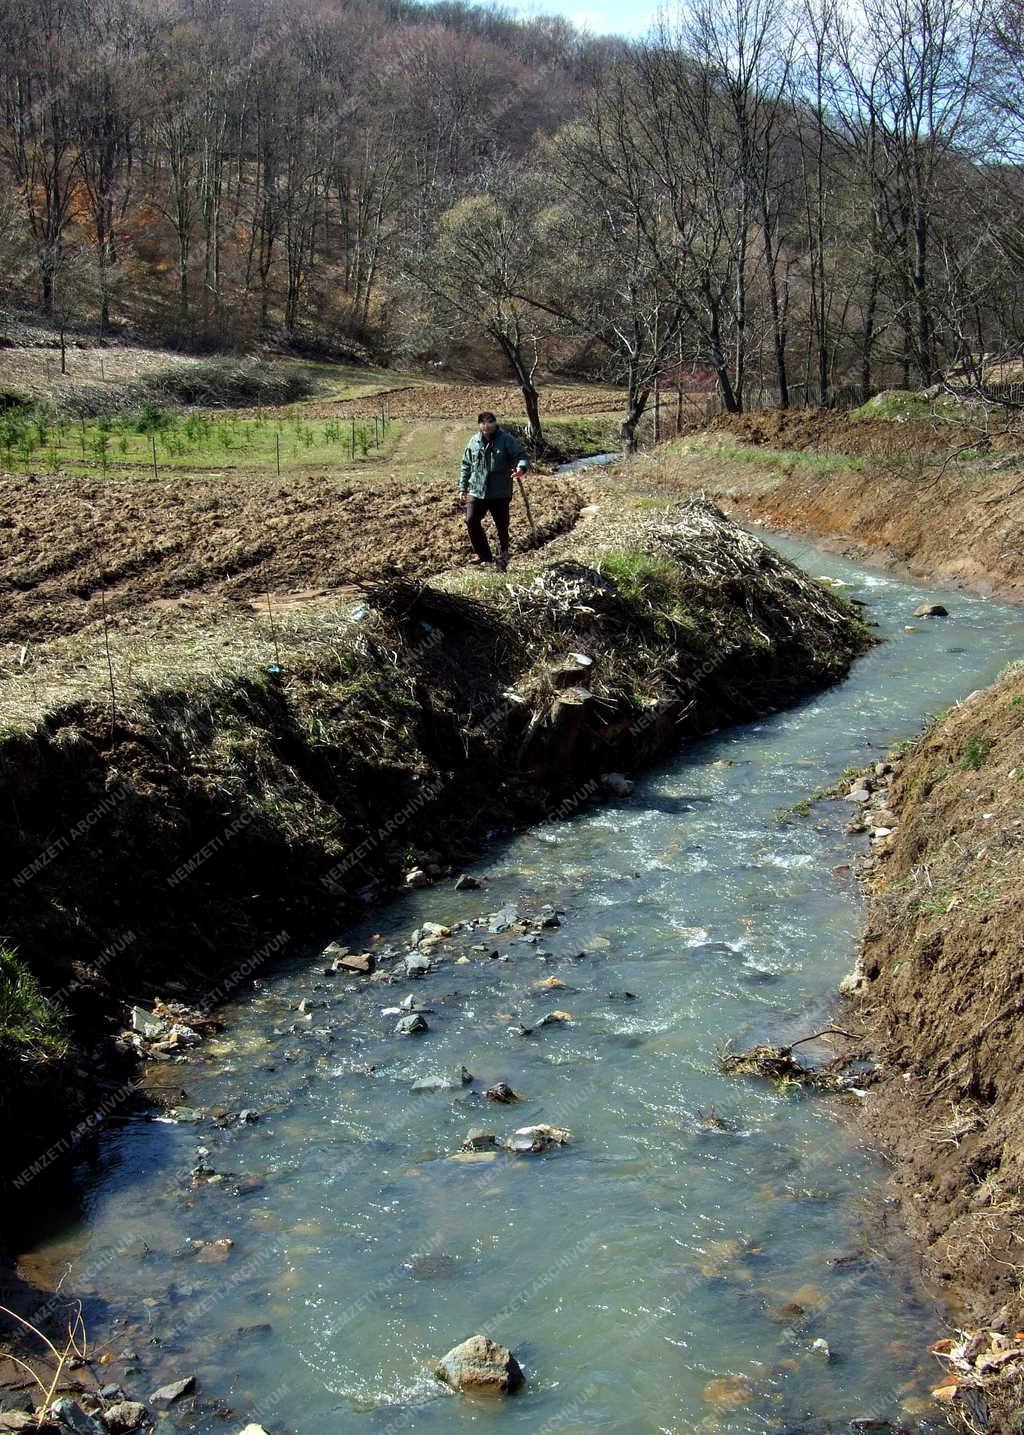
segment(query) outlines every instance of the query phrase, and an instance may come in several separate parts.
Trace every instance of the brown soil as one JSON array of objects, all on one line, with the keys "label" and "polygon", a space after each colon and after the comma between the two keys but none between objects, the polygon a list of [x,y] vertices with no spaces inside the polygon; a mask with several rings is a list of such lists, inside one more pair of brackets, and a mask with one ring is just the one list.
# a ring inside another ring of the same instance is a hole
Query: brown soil
[{"label": "brown soil", "polygon": [[[936,419],[853,419],[843,411],[810,408],[795,410],[769,410],[740,415],[718,416],[709,427],[713,431],[727,433],[744,442],[780,449],[807,450],[879,459],[916,453],[944,457],[951,449],[978,441],[978,431],[964,424]],[[1019,438],[1012,442],[1006,435],[990,439],[991,447],[1002,450],[1019,444]]]},{"label": "brown soil", "polygon": [[[855,1000],[882,1066],[882,1080],[870,1091],[867,1125],[895,1158],[894,1174],[908,1227],[926,1253],[927,1265],[947,1291],[960,1321],[1013,1333],[1024,1327],[1024,1140],[1021,1133],[1024,1108],[1024,904],[1024,666],[1016,666],[996,685],[972,696],[938,721],[903,758],[886,803],[900,824],[879,851],[862,957],[867,979]],[[1022,1400],[1020,1369],[985,1392],[995,1428]]]},{"label": "brown soil", "polygon": [[[325,418],[337,415],[370,418],[381,413],[382,403],[386,403],[390,417],[397,419],[457,419],[473,426],[478,412],[490,410],[501,416],[514,418],[523,414],[522,392],[514,385],[486,385],[470,386],[463,384],[403,385],[399,379],[393,388],[382,388],[375,394],[343,399],[327,399],[302,401],[301,412],[311,418]],[[622,390],[594,386],[566,385],[545,387],[541,392],[541,417],[623,412],[624,404]],[[266,416],[294,411],[286,408],[280,410],[265,407],[260,411]],[[241,417],[256,415],[257,409],[231,409]]]},{"label": "brown soil", "polygon": [[[394,577],[421,577],[467,561],[471,552],[453,479],[298,475],[280,480],[225,474],[214,479],[183,475],[164,485],[144,478],[100,481],[70,476],[0,477],[0,530],[5,540],[0,560],[0,643],[22,645],[73,632],[99,620],[102,591],[109,616],[137,610],[141,604],[199,593],[233,598],[310,589],[327,590]],[[530,479],[530,504],[541,542],[573,524],[582,500],[574,483],[535,474]],[[519,548],[528,540],[524,515],[515,512]]]},{"label": "brown soil", "polygon": [[[867,561],[893,567],[913,576],[1024,600],[1024,461],[1013,456],[1021,446],[1021,436],[994,436],[990,455],[962,461],[954,457],[960,445],[976,441],[977,434],[958,426],[928,421],[851,420],[833,411],[807,410],[722,417],[709,434],[672,447],[654,461],[659,478],[688,492],[706,487],[733,513],[791,533],[804,534]],[[737,462],[729,449],[737,444],[768,448],[763,466],[752,453]]]}]

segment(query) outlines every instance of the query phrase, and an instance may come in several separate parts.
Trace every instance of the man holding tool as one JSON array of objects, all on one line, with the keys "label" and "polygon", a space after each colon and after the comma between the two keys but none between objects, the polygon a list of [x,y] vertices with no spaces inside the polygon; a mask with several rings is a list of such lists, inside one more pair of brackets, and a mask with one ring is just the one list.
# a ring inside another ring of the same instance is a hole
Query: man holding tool
[{"label": "man holding tool", "polygon": [[[518,483],[534,539],[536,532],[521,475],[530,469],[526,448],[518,439],[498,426],[495,415],[488,410],[478,414],[478,432],[468,443],[461,462],[460,495],[467,499],[466,522],[470,539],[479,564],[494,562],[498,571],[503,572],[507,569],[509,538],[509,512],[513,489],[513,475]],[[492,514],[499,542],[499,555],[494,559],[481,522],[488,512]]]}]

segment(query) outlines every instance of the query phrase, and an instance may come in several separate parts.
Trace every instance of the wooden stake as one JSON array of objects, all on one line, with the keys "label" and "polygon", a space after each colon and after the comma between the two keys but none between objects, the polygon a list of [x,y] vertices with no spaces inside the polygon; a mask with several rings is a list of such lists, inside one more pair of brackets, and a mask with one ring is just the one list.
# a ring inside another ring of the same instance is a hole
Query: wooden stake
[{"label": "wooden stake", "polygon": [[101,606],[104,628],[104,637],[111,703],[110,726],[110,741],[112,745],[114,740],[116,714],[116,701],[114,679],[109,639],[109,624],[105,596],[105,591],[101,590]]},{"label": "wooden stake", "polygon": [[517,472],[516,479],[524,504],[528,521],[529,521],[533,546],[537,546],[537,533],[525,487],[521,477]]}]

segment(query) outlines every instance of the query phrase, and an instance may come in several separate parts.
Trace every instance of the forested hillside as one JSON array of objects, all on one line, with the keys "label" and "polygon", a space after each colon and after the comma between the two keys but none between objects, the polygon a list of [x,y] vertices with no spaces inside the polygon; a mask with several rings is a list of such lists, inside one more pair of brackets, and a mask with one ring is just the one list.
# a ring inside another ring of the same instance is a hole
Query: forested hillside
[{"label": "forested hillside", "polygon": [[1024,110],[1024,9],[1019,0],[869,0],[867,7],[829,0],[739,0],[728,8],[693,0],[642,42],[586,36],[558,18],[522,21],[501,7],[353,0],[3,0],[0,63],[0,245],[8,299],[65,323],[125,328],[193,349],[288,343],[436,363],[461,362],[520,381],[531,409],[533,378],[551,368],[598,372],[627,386],[634,423],[653,385],[716,389],[724,408],[850,399],[890,384],[928,385],[954,372],[969,383],[1007,379],[1024,337],[1021,297]]}]

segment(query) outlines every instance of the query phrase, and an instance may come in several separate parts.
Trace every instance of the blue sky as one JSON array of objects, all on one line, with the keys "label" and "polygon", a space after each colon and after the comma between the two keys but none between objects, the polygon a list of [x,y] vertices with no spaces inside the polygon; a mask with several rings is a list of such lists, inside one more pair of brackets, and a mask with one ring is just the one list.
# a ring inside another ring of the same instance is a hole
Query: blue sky
[{"label": "blue sky", "polygon": [[629,36],[643,35],[654,21],[659,7],[658,0],[565,0],[565,4],[552,0],[513,0],[513,8],[523,16],[542,14],[560,15],[595,34],[617,33]]}]

